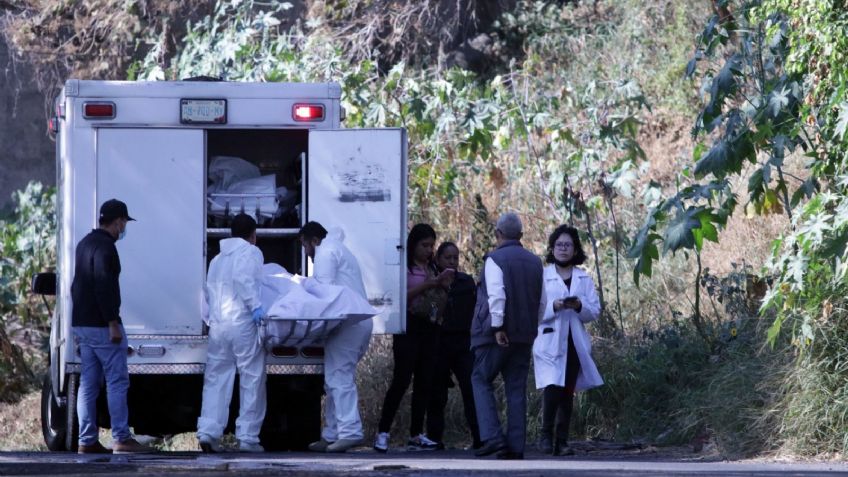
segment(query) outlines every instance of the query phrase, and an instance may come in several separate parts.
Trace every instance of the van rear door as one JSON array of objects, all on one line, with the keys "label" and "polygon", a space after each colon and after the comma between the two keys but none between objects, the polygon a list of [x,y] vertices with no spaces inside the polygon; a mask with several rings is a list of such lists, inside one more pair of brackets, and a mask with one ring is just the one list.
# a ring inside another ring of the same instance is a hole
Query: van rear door
[{"label": "van rear door", "polygon": [[406,326],[406,256],[405,252],[407,192],[407,139],[405,129],[342,129],[338,130],[314,130],[309,133],[307,169],[307,219],[319,222],[327,228],[338,227],[343,229],[347,246],[359,261],[369,301],[381,311],[374,319],[374,333],[403,333]]},{"label": "van rear door", "polygon": [[122,269],[120,280],[122,295],[121,317],[128,334],[196,335],[202,333],[201,305],[205,266],[204,257],[205,224],[204,173],[204,134],[202,130],[152,129],[115,129],[99,128],[97,132],[97,180],[96,201],[98,205],[111,198],[116,198],[127,203],[130,216],[138,220],[128,225],[126,237],[117,243]]}]

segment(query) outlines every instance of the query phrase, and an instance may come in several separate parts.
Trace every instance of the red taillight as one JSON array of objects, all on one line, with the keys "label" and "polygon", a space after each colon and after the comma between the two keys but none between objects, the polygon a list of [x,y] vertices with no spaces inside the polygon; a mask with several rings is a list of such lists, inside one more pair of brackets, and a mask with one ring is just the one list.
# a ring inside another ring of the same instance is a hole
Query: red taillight
[{"label": "red taillight", "polygon": [[57,133],[59,128],[59,121],[58,117],[54,117],[48,120],[48,127],[49,131],[53,133]]},{"label": "red taillight", "polygon": [[83,109],[83,113],[84,118],[100,118],[111,119],[115,117],[116,111],[115,103],[107,103],[99,102],[97,103],[84,103]]},{"label": "red taillight", "polygon": [[293,118],[297,121],[323,121],[325,116],[324,111],[324,106],[320,104],[295,104],[293,107]]}]

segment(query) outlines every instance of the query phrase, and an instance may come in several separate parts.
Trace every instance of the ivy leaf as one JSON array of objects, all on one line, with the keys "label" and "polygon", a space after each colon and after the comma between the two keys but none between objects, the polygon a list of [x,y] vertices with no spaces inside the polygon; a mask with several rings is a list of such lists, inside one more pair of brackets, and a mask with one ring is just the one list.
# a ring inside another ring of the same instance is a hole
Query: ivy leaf
[{"label": "ivy leaf", "polygon": [[753,173],[749,179],[748,184],[748,193],[754,196],[761,194],[763,190],[766,183],[764,177],[764,168],[760,168]]},{"label": "ivy leaf", "polygon": [[636,264],[634,268],[634,281],[637,286],[639,286],[639,276],[643,275],[648,277],[652,277],[652,262],[659,259],[659,251],[655,242],[661,238],[658,234],[650,233],[646,237],[646,242],[640,253]]},{"label": "ivy leaf", "polygon": [[803,284],[803,279],[808,267],[808,258],[804,256],[796,254],[789,258],[787,262],[785,274],[791,277],[796,284],[801,285]]},{"label": "ivy leaf", "polygon": [[697,63],[697,59],[693,57],[687,64],[685,71],[685,78],[688,79],[692,78],[693,75],[695,71]]},{"label": "ivy leaf", "polygon": [[652,275],[652,262],[659,259],[659,251],[655,242],[662,238],[654,232],[657,224],[657,218],[663,215],[656,207],[648,216],[645,223],[638,233],[634,240],[632,245],[628,251],[628,258],[638,258],[633,273],[633,280],[638,287],[640,274],[649,277]]},{"label": "ivy leaf", "polygon": [[772,348],[774,348],[776,341],[781,329],[784,317],[784,314],[779,314],[775,320],[769,328],[767,334],[767,341]]},{"label": "ivy leaf", "polygon": [[711,173],[715,175],[720,172],[725,170],[729,161],[730,149],[729,145],[725,140],[720,140],[704,155],[702,155],[700,160],[696,163],[695,170],[696,177],[702,177]]},{"label": "ivy leaf", "polygon": [[845,132],[848,127],[848,101],[844,101],[839,107],[839,112],[837,120],[837,124],[835,130],[835,135],[839,136],[840,140],[844,139]]},{"label": "ivy leaf", "polygon": [[788,106],[790,90],[784,86],[780,91],[772,91],[769,97],[768,104],[768,110],[772,118],[776,118],[784,107]]},{"label": "ivy leaf", "polygon": [[695,238],[693,233],[693,229],[697,229],[701,227],[701,221],[697,216],[704,208],[691,208],[680,210],[673,220],[668,225],[663,238],[664,244],[663,254],[670,250],[674,252],[683,248],[693,249],[695,245]]},{"label": "ivy leaf", "polygon": [[802,183],[802,184],[793,194],[790,201],[790,205],[793,207],[797,206],[804,198],[810,198],[816,192],[817,188],[817,183],[813,177],[811,177]]},{"label": "ivy leaf", "polygon": [[685,78],[691,79],[695,71],[697,66],[697,62],[703,58],[703,53],[699,48],[695,53],[691,60],[687,64],[685,72]]},{"label": "ivy leaf", "polygon": [[718,242],[718,231],[714,224],[715,216],[708,210],[704,210],[696,215],[700,222],[700,228],[694,229],[692,231],[695,241],[696,248],[698,251],[702,250],[704,239],[714,242]]},{"label": "ivy leaf", "polygon": [[632,162],[628,160],[623,163],[620,168],[612,173],[611,181],[609,183],[619,194],[630,199],[633,195],[632,190],[632,184],[638,179],[638,175],[632,166]]},{"label": "ivy leaf", "polygon": [[723,67],[713,79],[710,89],[710,105],[718,108],[722,105],[725,98],[734,94],[738,88],[738,84],[736,76],[741,73],[742,60],[739,54],[734,54],[728,59]]},{"label": "ivy leaf", "polygon": [[746,159],[752,162],[756,162],[756,151],[750,137],[750,131],[746,131],[731,139],[721,139],[696,163],[695,172],[696,177],[703,177],[708,174],[712,174],[717,178],[721,179],[732,173],[737,174],[741,172],[743,163]]}]

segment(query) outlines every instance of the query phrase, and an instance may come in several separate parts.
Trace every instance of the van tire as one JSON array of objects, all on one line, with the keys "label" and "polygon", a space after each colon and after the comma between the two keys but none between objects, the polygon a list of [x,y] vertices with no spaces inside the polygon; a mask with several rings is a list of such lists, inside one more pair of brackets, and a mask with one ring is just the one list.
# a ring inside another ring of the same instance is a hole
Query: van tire
[{"label": "van tire", "polygon": [[66,425],[65,442],[65,449],[72,452],[77,452],[78,448],[79,432],[79,425],[77,417],[77,407],[79,380],[79,375],[72,373],[67,375],[66,379],[67,385]]},{"label": "van tire", "polygon": [[52,381],[49,374],[45,375],[42,383],[41,402],[41,416],[42,432],[45,443],[47,447],[50,451],[65,451],[67,425],[66,406],[59,405],[53,390]]}]

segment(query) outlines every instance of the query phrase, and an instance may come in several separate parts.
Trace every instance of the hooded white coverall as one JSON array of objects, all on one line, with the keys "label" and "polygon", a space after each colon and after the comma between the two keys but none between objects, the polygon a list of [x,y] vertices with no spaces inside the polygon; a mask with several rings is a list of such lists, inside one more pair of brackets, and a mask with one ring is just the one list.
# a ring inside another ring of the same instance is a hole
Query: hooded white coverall
[{"label": "hooded white coverall", "polygon": [[[340,439],[362,439],[364,435],[358,407],[358,398],[355,375],[357,364],[367,350],[372,331],[372,322],[370,318],[356,323],[345,322],[330,333],[325,344],[325,426],[322,431],[322,437],[325,441],[334,442]],[[313,261],[313,277],[320,283],[345,286],[367,298],[358,261],[343,243],[344,235],[340,229],[332,229],[316,249]]]},{"label": "hooded white coverall", "polygon": [[198,420],[198,438],[220,439],[227,422],[235,375],[237,368],[240,378],[240,403],[239,416],[236,421],[236,437],[240,443],[258,444],[260,431],[266,411],[266,392],[265,353],[258,340],[258,329],[252,318],[252,311],[260,306],[260,288],[262,281],[263,254],[257,247],[240,238],[228,238],[220,242],[221,252],[210,263],[207,280],[207,293],[209,305],[209,330],[207,360],[204,377],[201,414]]}]

